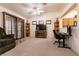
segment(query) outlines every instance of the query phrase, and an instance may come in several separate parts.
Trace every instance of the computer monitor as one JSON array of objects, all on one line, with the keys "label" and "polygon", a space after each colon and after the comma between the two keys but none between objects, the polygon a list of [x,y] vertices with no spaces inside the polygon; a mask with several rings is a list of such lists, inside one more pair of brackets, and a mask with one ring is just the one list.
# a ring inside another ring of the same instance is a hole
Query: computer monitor
[{"label": "computer monitor", "polygon": [[61,28],[59,31],[59,32],[64,33],[69,33],[67,31],[67,27],[63,27],[65,28]]}]

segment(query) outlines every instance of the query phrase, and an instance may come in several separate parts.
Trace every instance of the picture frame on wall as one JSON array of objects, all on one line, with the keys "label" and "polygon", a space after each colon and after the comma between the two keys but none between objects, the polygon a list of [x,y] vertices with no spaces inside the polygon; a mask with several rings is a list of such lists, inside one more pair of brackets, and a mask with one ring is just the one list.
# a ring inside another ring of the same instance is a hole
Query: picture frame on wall
[{"label": "picture frame on wall", "polygon": [[32,25],[36,25],[37,23],[37,21],[32,21]]},{"label": "picture frame on wall", "polygon": [[46,20],[46,24],[51,24],[51,20]]},{"label": "picture frame on wall", "polygon": [[44,22],[45,21],[41,20],[40,19],[39,24],[44,24]]}]

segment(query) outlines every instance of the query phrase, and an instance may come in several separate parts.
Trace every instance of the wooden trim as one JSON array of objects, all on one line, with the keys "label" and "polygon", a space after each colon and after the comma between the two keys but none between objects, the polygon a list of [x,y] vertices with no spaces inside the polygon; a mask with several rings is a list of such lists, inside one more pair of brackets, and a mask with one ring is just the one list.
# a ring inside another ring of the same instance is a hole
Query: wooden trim
[{"label": "wooden trim", "polygon": [[5,26],[5,13],[3,11],[2,15],[3,13],[3,28],[6,29]]},{"label": "wooden trim", "polygon": [[19,17],[17,16],[16,16],[7,12],[1,12],[4,13],[7,15],[18,18],[22,19],[24,19]]},{"label": "wooden trim", "polygon": [[16,20],[16,39],[19,39],[17,37],[18,33],[17,28],[17,17]]},{"label": "wooden trim", "polygon": [[24,37],[24,30],[25,32],[24,27],[24,20],[23,23],[23,39]]},{"label": "wooden trim", "polygon": [[18,16],[15,16],[6,12],[1,12],[3,13],[10,16],[18,18],[16,17]]}]

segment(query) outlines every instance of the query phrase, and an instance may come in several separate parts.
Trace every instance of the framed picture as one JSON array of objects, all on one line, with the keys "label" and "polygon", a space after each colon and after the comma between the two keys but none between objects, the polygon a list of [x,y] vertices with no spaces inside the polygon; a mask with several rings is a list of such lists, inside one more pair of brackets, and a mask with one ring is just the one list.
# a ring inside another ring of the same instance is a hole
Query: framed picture
[{"label": "framed picture", "polygon": [[46,20],[46,24],[51,24],[51,20]]},{"label": "framed picture", "polygon": [[39,24],[44,24],[44,21],[40,20],[42,21],[39,21]]},{"label": "framed picture", "polygon": [[32,25],[36,25],[37,23],[37,21],[32,21]]}]

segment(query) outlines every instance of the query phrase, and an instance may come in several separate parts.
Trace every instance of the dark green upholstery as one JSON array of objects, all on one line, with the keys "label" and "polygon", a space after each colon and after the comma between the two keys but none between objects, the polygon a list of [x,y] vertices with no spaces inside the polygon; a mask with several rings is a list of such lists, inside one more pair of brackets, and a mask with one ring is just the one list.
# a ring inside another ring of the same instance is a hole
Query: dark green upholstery
[{"label": "dark green upholstery", "polygon": [[0,27],[0,38],[1,38],[6,35],[5,30],[4,29]]},{"label": "dark green upholstery", "polygon": [[16,45],[15,41],[14,36],[13,34],[6,35],[6,33],[4,29],[0,27],[0,54],[1,54],[15,47]]}]

